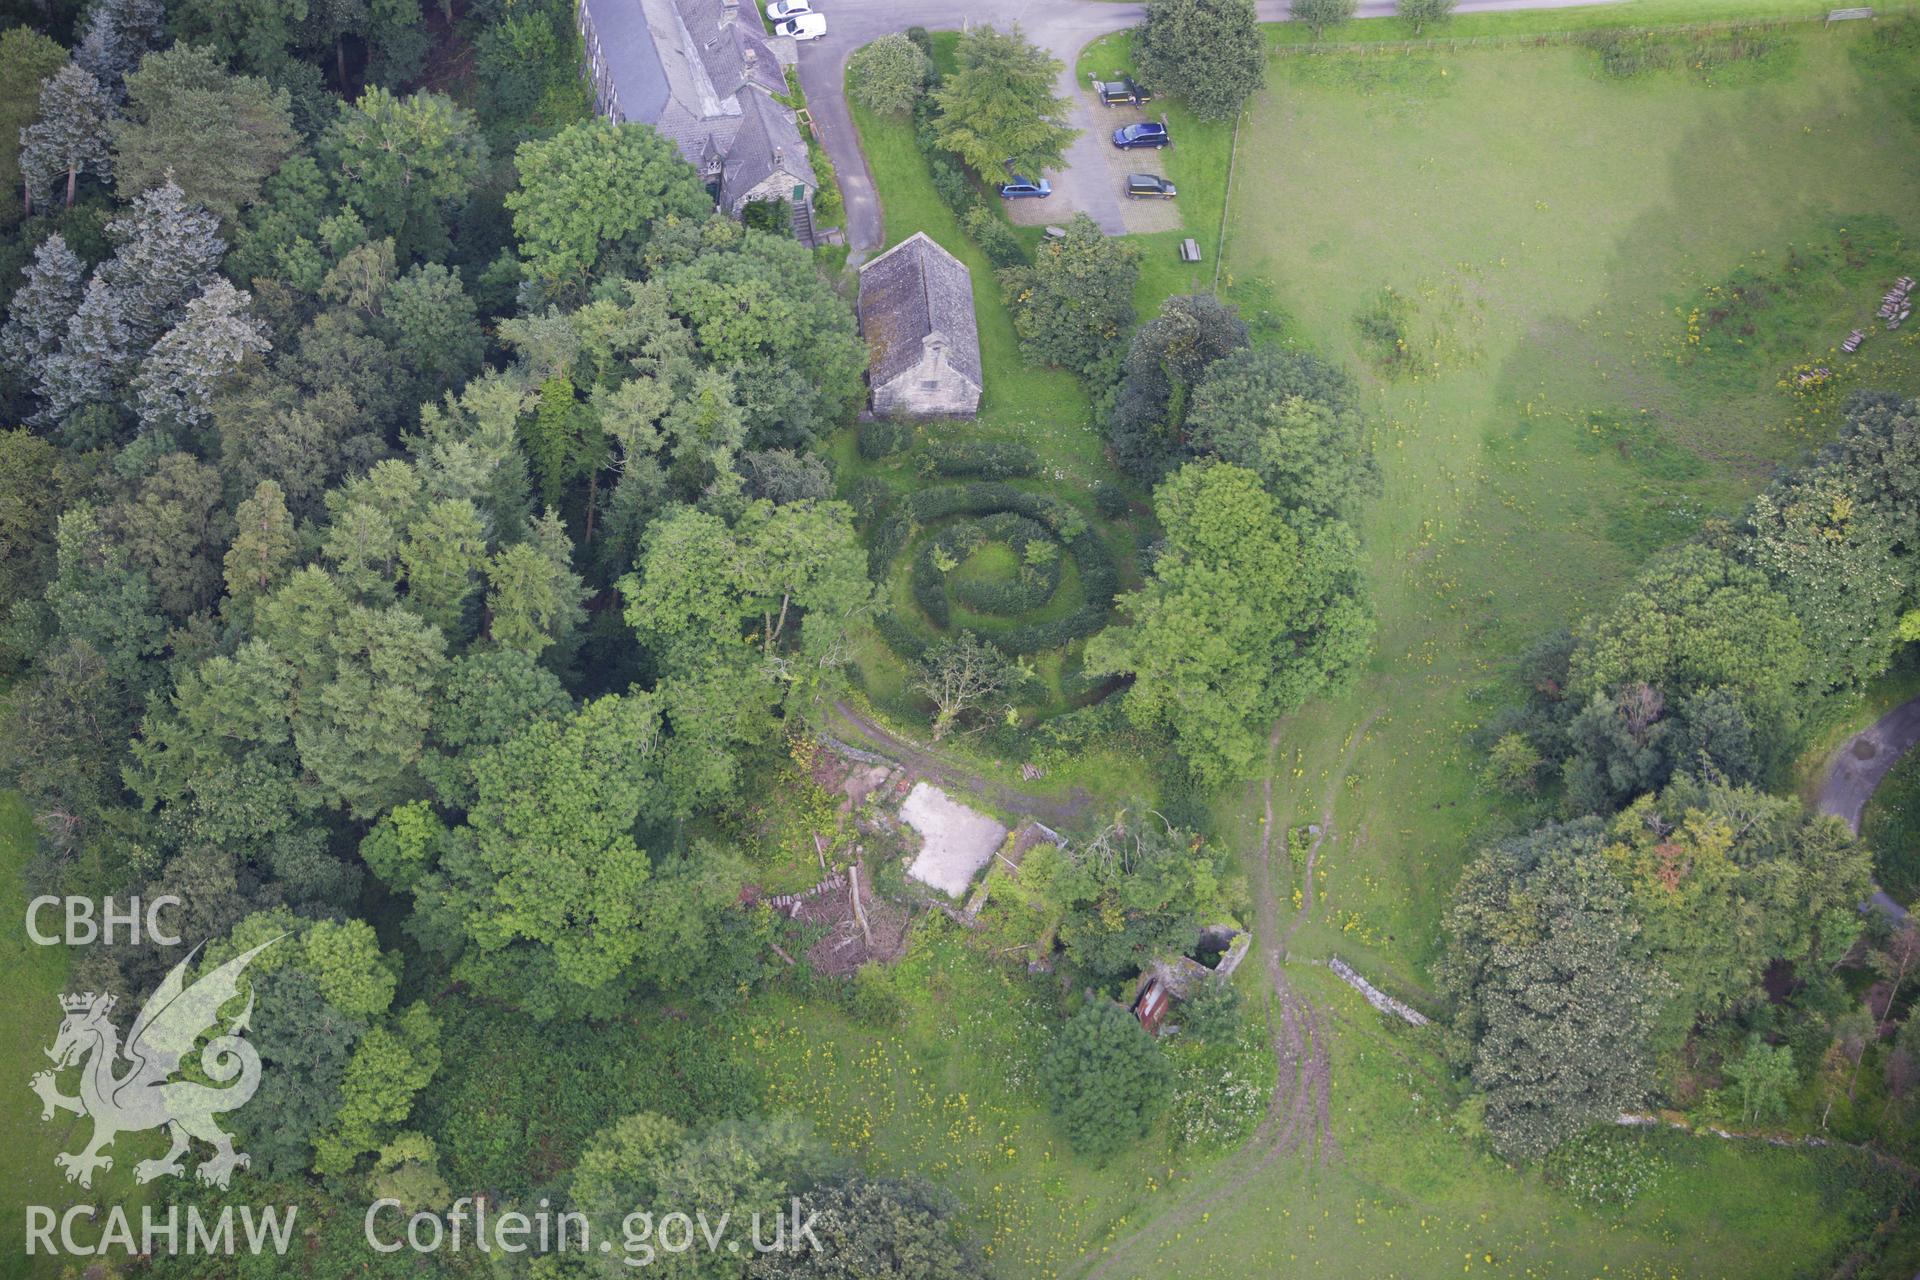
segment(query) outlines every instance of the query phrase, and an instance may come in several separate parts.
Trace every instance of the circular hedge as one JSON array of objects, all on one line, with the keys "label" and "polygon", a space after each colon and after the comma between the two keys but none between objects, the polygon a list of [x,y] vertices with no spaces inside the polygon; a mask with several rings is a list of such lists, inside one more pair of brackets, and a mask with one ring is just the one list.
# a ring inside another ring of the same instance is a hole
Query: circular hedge
[{"label": "circular hedge", "polygon": [[[916,601],[938,627],[950,625],[949,598],[978,613],[1009,617],[1041,608],[1052,598],[1061,580],[1062,553],[1052,535],[1035,520],[1009,512],[951,524],[926,543],[913,565],[911,586]],[[968,576],[963,569],[972,558],[996,546],[1004,546],[1015,566],[1012,576],[998,580]]]},{"label": "circular hedge", "polygon": [[[1059,498],[985,481],[923,489],[903,499],[873,530],[871,562],[877,576],[884,577],[917,533],[939,524],[913,561],[909,582],[914,601],[935,629],[944,631],[952,621],[950,597],[975,612],[1013,619],[1044,605],[1059,591],[1066,557],[1074,561],[1085,598],[1080,608],[1060,618],[997,630],[982,637],[1012,656],[1040,653],[1095,634],[1107,624],[1118,583],[1117,568],[1102,538],[1084,514]],[[1020,571],[1005,581],[953,579],[953,569],[989,543],[1002,543],[1015,553]],[[926,641],[903,620],[889,612],[876,619],[876,627],[890,646],[903,657],[915,661],[925,653]],[[1028,553],[1037,545],[1057,545],[1057,554]]]}]

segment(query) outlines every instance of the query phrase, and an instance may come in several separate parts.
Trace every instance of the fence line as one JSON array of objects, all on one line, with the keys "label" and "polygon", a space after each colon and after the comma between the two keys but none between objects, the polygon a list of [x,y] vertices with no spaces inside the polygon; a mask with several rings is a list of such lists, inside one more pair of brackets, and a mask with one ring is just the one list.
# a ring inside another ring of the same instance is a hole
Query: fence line
[{"label": "fence line", "polygon": [[[1353,41],[1302,43],[1284,42],[1271,46],[1273,56],[1302,56],[1326,53],[1401,53],[1425,49],[1459,49],[1558,45],[1605,33],[1627,32],[1653,35],[1718,34],[1780,30],[1827,23],[1829,9],[1812,14],[1710,22],[1600,26],[1540,32],[1385,41]],[[1906,3],[1873,10],[1875,20],[1891,17],[1910,17],[1920,12],[1920,5]]]},{"label": "fence line", "polygon": [[1217,237],[1214,272],[1210,292],[1218,296],[1219,283],[1224,257],[1234,172],[1237,161],[1237,144],[1238,134],[1245,112],[1244,105],[1236,114],[1230,142],[1229,166],[1223,199],[1223,205]]}]

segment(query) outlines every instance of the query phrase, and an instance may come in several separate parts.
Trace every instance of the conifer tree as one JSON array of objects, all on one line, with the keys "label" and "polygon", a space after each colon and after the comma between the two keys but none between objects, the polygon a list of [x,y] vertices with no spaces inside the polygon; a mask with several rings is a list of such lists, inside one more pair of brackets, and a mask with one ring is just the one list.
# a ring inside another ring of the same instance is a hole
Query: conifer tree
[{"label": "conifer tree", "polygon": [[59,348],[84,293],[83,264],[57,232],[43,240],[24,272],[24,283],[12,297],[5,326],[0,329],[0,359],[17,372],[30,376],[36,367]]},{"label": "conifer tree", "polygon": [[93,76],[110,102],[117,104],[125,99],[124,79],[137,68],[147,52],[158,45],[165,33],[165,12],[160,0],[94,0],[84,36],[74,54],[75,63]]},{"label": "conifer tree", "polygon": [[280,486],[271,480],[261,480],[250,497],[239,504],[235,513],[236,531],[223,563],[230,615],[236,608],[250,610],[254,602],[270,593],[285,576],[294,561],[294,530]]},{"label": "conifer tree", "polygon": [[115,255],[98,272],[117,293],[133,345],[143,351],[183,317],[187,304],[211,282],[227,247],[217,233],[218,220],[204,209],[187,201],[180,187],[171,180],[136,197],[128,213],[108,224],[106,231],[116,246]]},{"label": "conifer tree", "polygon": [[134,384],[143,429],[168,427],[197,428],[210,421],[213,396],[223,379],[235,372],[250,354],[263,354],[272,348],[264,325],[250,313],[251,296],[218,278],[187,306],[184,317],[155,344],[139,368]]},{"label": "conifer tree", "polygon": [[89,282],[78,308],[70,320],[60,349],[39,366],[38,391],[45,404],[33,421],[37,424],[57,424],[81,406],[112,401],[120,390],[136,357],[117,293],[96,273]]},{"label": "conifer tree", "polygon": [[21,166],[26,213],[32,214],[35,194],[45,195],[56,181],[65,179],[65,207],[73,207],[78,177],[84,171],[104,180],[110,176],[110,143],[111,105],[98,80],[83,68],[69,63],[42,83],[37,120],[21,132]]}]

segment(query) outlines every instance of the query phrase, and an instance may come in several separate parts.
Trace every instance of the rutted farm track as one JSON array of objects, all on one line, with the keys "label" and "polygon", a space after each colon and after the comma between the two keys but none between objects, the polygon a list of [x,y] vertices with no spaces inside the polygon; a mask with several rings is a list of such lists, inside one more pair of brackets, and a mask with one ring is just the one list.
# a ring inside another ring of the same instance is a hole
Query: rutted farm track
[{"label": "rutted farm track", "polygon": [[1379,714],[1376,710],[1351,734],[1338,769],[1330,775],[1319,815],[1319,827],[1305,858],[1301,904],[1282,927],[1272,862],[1275,821],[1272,773],[1281,738],[1281,725],[1269,737],[1265,776],[1261,784],[1262,818],[1258,854],[1249,864],[1261,958],[1272,990],[1268,1013],[1277,1068],[1276,1082],[1265,1117],[1245,1144],[1229,1156],[1204,1190],[1167,1209],[1109,1247],[1085,1275],[1085,1280],[1144,1273],[1137,1267],[1126,1269],[1124,1261],[1138,1250],[1181,1231],[1239,1197],[1255,1177],[1282,1157],[1298,1154],[1314,1163],[1338,1159],[1339,1149],[1330,1124],[1331,1061],[1328,1046],[1329,1015],[1288,981],[1285,971],[1288,945],[1315,908],[1315,871],[1320,850],[1333,831],[1334,803],[1355,753]]}]

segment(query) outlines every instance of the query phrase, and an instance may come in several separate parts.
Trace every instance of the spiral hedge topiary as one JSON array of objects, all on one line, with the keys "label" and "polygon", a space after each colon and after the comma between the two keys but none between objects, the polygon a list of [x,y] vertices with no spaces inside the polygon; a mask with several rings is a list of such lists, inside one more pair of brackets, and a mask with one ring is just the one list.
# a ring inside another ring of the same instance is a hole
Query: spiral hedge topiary
[{"label": "spiral hedge topiary", "polygon": [[[1017,627],[986,637],[1012,656],[1042,652],[1094,634],[1106,625],[1118,585],[1118,570],[1099,533],[1079,510],[1060,499],[994,481],[926,488],[905,498],[875,524],[871,561],[876,576],[884,576],[915,533],[930,524],[956,516],[1019,518],[1035,527],[977,520],[941,532],[915,562],[909,584],[917,604],[936,628],[945,629],[952,619],[944,576],[932,561],[936,546],[957,560],[956,549],[964,543],[970,551],[992,530],[1003,530],[1009,543],[1015,530],[1023,537],[1022,550],[1037,534],[1052,538],[1075,560],[1086,599],[1081,608],[1061,618]],[[923,655],[925,645],[901,619],[883,614],[875,627],[894,650],[912,661]],[[1019,612],[1010,597],[1001,601],[1002,610],[962,601],[982,612]],[[1055,582],[1037,602],[1044,603],[1057,587],[1058,564],[1055,560]],[[993,584],[976,584],[991,593]]]}]

